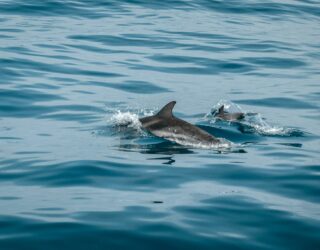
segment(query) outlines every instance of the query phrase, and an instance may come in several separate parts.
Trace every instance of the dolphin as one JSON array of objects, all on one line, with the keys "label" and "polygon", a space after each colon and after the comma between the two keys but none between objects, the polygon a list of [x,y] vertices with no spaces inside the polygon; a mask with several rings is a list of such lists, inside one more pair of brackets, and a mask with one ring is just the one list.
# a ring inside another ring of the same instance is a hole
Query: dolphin
[{"label": "dolphin", "polygon": [[220,119],[228,121],[235,121],[243,119],[245,116],[245,114],[240,112],[232,113],[225,112],[224,107],[224,105],[222,105],[218,110],[218,111],[214,116]]},{"label": "dolphin", "polygon": [[184,145],[198,145],[208,147],[221,143],[221,140],[213,136],[207,132],[203,130],[198,127],[191,124],[174,116],[172,112],[173,108],[177,101],[172,101],[167,104],[156,114],[152,116],[141,118],[139,120],[143,128],[155,136],[159,137]]}]

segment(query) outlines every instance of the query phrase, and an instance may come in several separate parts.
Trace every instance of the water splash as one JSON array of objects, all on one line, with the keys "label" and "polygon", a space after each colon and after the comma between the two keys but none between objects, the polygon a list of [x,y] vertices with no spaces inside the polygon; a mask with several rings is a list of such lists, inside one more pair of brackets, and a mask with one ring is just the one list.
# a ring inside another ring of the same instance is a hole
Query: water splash
[{"label": "water splash", "polygon": [[119,110],[110,118],[110,122],[115,126],[126,126],[131,127],[137,129],[137,130],[141,128],[141,123],[140,125],[139,117],[137,114],[129,112],[130,111],[124,112],[123,112]]},{"label": "water splash", "polygon": [[257,133],[262,135],[271,136],[301,136],[302,132],[296,129],[272,125],[265,121],[265,119],[258,113],[249,114],[246,116],[245,120],[241,122],[242,128],[242,132],[249,133]]},{"label": "water splash", "polygon": [[224,110],[231,113],[241,112],[245,113],[243,109],[238,105],[228,100],[221,99],[215,104],[211,110],[207,115],[209,114],[214,115],[223,104],[224,106]]},{"label": "water splash", "polygon": [[[204,120],[209,121],[210,124],[220,124],[222,123],[230,125],[236,125],[242,133],[254,133],[267,136],[302,136],[303,132],[297,129],[278,126],[269,124],[262,116],[260,113],[248,112],[244,110],[238,105],[228,100],[221,100],[216,103],[210,111],[210,112],[205,115]],[[245,113],[245,118],[241,120],[237,121],[223,121],[215,117],[218,110],[223,104],[226,111],[231,113],[240,112]]]},{"label": "water splash", "polygon": [[224,106],[224,110],[229,113],[247,113],[243,111],[240,106],[230,101],[222,99],[223,100],[218,101],[205,116],[204,119],[210,121],[210,123],[214,123],[221,119],[216,117],[217,112],[218,114],[218,109],[222,106]]}]

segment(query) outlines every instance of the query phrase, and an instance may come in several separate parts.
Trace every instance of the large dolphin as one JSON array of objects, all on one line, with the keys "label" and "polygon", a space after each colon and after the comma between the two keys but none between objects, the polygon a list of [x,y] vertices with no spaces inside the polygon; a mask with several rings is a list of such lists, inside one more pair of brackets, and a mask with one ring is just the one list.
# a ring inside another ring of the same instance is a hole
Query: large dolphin
[{"label": "large dolphin", "polygon": [[220,143],[221,141],[205,131],[185,121],[175,117],[172,113],[172,109],[177,102],[173,101],[164,106],[156,115],[145,117],[139,119],[141,123],[143,128],[148,131],[152,134],[159,137],[164,138],[170,141],[185,145],[189,145],[202,146],[209,147]]},{"label": "large dolphin", "polygon": [[220,119],[228,121],[235,121],[243,119],[245,116],[245,114],[240,112],[234,113],[229,113],[224,110],[224,105],[222,105],[218,110],[218,111],[214,116]]}]

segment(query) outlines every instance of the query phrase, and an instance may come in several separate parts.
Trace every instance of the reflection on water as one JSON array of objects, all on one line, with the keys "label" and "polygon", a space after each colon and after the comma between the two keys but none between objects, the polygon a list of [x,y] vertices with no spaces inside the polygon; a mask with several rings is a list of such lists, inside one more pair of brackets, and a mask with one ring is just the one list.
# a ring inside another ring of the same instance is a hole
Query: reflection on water
[{"label": "reflection on water", "polygon": [[147,154],[158,154],[165,155],[186,154],[193,154],[194,152],[190,149],[184,146],[175,144],[176,143],[169,142],[165,142],[146,144],[133,144],[135,143],[129,144],[120,144],[119,147],[120,150],[129,151],[136,151]]}]

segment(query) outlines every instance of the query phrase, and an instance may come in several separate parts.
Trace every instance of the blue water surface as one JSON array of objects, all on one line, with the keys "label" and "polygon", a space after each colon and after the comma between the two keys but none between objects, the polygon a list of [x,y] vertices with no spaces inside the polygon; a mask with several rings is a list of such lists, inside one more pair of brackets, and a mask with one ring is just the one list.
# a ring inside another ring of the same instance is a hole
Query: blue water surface
[{"label": "blue water surface", "polygon": [[[97,0],[0,0],[0,250],[23,249],[28,250],[47,249],[287,249],[320,249],[320,61],[320,2],[315,0],[260,1],[256,0],[231,1],[199,0],[166,0],[158,1],[136,0],[111,1]],[[175,115],[233,143],[228,150],[206,149],[169,142],[141,131],[135,122],[144,115],[153,114],[168,102],[176,99]],[[219,121],[212,116],[221,103],[228,108],[248,113],[245,121],[233,123]]]}]

